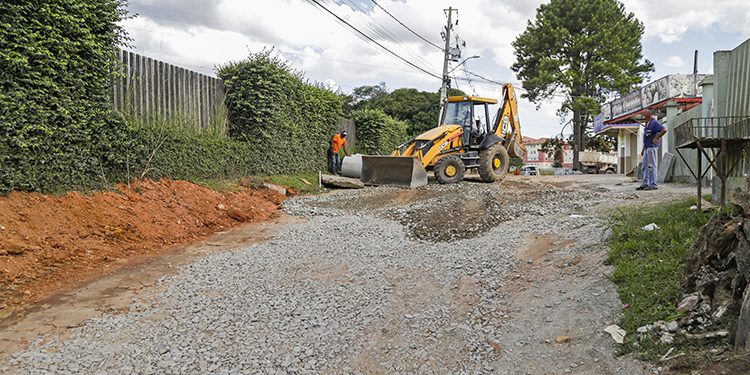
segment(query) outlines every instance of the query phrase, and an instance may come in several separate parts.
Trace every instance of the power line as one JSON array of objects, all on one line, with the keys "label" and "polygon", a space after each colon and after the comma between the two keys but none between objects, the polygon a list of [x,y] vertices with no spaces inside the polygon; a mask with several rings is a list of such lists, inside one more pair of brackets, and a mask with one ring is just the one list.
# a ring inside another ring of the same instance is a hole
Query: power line
[{"label": "power line", "polygon": [[397,58],[416,69],[437,79],[441,79],[441,77],[436,74],[432,73],[402,57],[364,33],[336,14],[324,6],[317,0],[307,0],[308,2],[321,8],[341,22],[348,26],[357,33],[368,39],[369,41],[374,43],[378,46]]},{"label": "power line", "polygon": [[320,56],[306,54],[294,52],[289,51],[279,50],[282,54],[288,54],[300,56],[317,58],[318,59],[330,61],[342,63],[359,66],[376,68],[404,72],[412,72],[412,70],[401,69],[397,68],[387,67],[377,65],[360,63],[356,62],[336,59],[328,58]]},{"label": "power line", "polygon": [[487,78],[475,73],[469,71],[464,69],[464,72],[470,75],[488,82],[493,83],[498,85],[502,85],[505,84],[505,83],[497,81]]},{"label": "power line", "polygon": [[420,54],[411,50],[402,40],[373,18],[370,14],[357,4],[356,0],[345,0],[353,7],[359,10],[359,12],[354,11],[358,18],[362,18],[360,24],[384,38],[392,42],[396,45],[403,47],[407,54],[412,58],[419,61],[433,70],[435,68],[430,61],[426,59]]},{"label": "power line", "polygon": [[[508,83],[508,82],[502,83],[504,82],[497,81],[469,71],[465,70],[464,69],[465,73],[490,83],[501,85]],[[529,91],[520,86],[520,84],[514,84],[514,89],[518,91],[528,92]],[[553,94],[553,96],[562,97],[567,97],[566,95],[560,94]]]},{"label": "power line", "polygon": [[[352,61],[328,58],[321,56],[307,54],[277,49],[280,53],[285,54],[316,58],[317,59],[335,62],[364,67],[375,68],[383,70],[389,70],[403,72],[412,72],[412,70],[403,69],[378,65],[361,63]],[[164,32],[158,30],[142,28],[130,26],[126,26],[126,29],[130,29],[157,34],[164,34],[168,35],[179,36],[179,34]],[[215,67],[207,66],[191,65],[179,62],[181,63],[174,63],[172,64],[188,67],[211,70]]]},{"label": "power line", "polygon": [[393,15],[374,0],[371,0],[376,6],[382,10],[393,19],[413,34],[425,42],[436,48],[441,51],[443,51],[443,48],[428,40],[410,28],[398,19]]},{"label": "power line", "polygon": [[[465,79],[468,83],[468,84],[471,89],[473,94],[476,95],[477,95],[477,90],[475,86],[474,85],[474,81],[469,78],[468,79],[468,74],[466,79]],[[466,67],[462,67],[462,70],[466,75],[467,71],[465,68]]]}]

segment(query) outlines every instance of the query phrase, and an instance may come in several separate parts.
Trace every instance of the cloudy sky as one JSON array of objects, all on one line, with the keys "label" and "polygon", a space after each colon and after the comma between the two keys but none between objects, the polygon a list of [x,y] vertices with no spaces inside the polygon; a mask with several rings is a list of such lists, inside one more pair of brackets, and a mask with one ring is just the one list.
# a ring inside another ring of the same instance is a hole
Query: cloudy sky
[{"label": "cloudy sky", "polygon": [[[246,57],[250,53],[273,47],[283,57],[305,72],[307,77],[347,93],[355,87],[385,82],[388,88],[412,87],[435,92],[440,86],[440,80],[409,66],[356,34],[329,14],[303,0],[130,0],[129,11],[137,16],[123,23],[133,40],[133,51],[207,74],[215,74],[215,66]],[[650,78],[657,78],[668,74],[692,72],[693,50],[699,50],[699,69],[701,73],[712,73],[712,51],[732,48],[750,37],[750,2],[746,0],[664,0],[657,2],[642,0],[624,0],[625,7],[645,23],[644,56],[655,63],[656,70]],[[377,0],[378,4],[418,34],[435,44],[442,45],[441,31],[446,21],[444,9],[450,6],[458,8],[456,32],[466,44],[462,51],[464,57],[480,55],[465,64],[467,70],[498,81],[520,83],[509,68],[515,59],[511,43],[524,29],[528,20],[534,18],[536,9],[544,0],[469,0],[457,1],[435,0]],[[323,5],[371,37],[411,62],[439,76],[442,71],[442,52],[405,29],[369,0],[318,0]],[[559,134],[562,121],[555,113],[560,103],[550,102],[538,107],[521,99],[520,113],[524,135],[535,137]],[[456,68],[454,87],[483,96],[499,97],[497,86],[464,73],[462,68]]]}]

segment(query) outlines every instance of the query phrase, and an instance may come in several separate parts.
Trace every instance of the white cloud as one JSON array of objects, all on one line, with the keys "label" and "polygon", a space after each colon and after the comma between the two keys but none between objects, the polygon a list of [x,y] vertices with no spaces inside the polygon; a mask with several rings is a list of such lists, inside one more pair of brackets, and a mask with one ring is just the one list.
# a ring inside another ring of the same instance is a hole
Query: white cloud
[{"label": "white cloud", "polygon": [[677,56],[672,56],[663,62],[665,66],[672,68],[680,68],[685,66],[685,62],[684,61],[681,57]]},{"label": "white cloud", "polygon": [[[357,36],[330,15],[314,7],[304,0],[218,0],[212,1],[186,0],[130,0],[141,16],[125,22],[139,53],[211,74],[214,65],[244,58],[250,53],[273,47],[297,68],[303,70],[310,79],[349,91],[357,86],[385,82],[389,88],[412,87],[428,91],[438,91],[440,80],[418,71]],[[510,0],[480,0],[459,2],[448,0],[380,0],[378,3],[424,37],[442,46],[440,33],[445,24],[444,8],[458,6],[458,24],[455,30],[467,43],[462,56],[481,55],[480,59],[470,61],[470,70],[496,80],[518,83],[510,67],[515,60],[511,43],[525,28],[528,20],[533,19],[538,6],[547,0],[514,1]],[[678,41],[689,31],[718,27],[725,31],[750,34],[750,4],[745,0],[718,0],[711,3],[695,0],[666,0],[659,2],[643,0],[624,0],[627,10],[635,13],[646,25],[646,36],[667,43]],[[364,8],[369,2],[354,1],[369,12],[366,16],[346,2],[337,0],[319,0],[328,8],[411,62],[439,75],[442,69],[442,53],[400,26],[379,8]],[[536,137],[559,133],[560,121],[555,112],[559,106],[558,102],[544,103],[539,110],[525,99],[519,99],[520,112],[525,134]],[[501,93],[496,85],[477,82],[473,83],[479,95],[497,97]],[[390,40],[391,35],[381,35],[373,31],[376,22],[388,29],[400,43]],[[685,65],[676,55],[663,62],[665,66]],[[458,81],[459,87],[471,92],[468,82]],[[460,69],[456,69],[456,77],[464,77]],[[666,55],[679,53],[670,51]]]},{"label": "white cloud", "polygon": [[634,13],[645,25],[645,33],[648,38],[658,38],[661,42],[669,44],[679,41],[689,30],[698,31],[705,31],[714,26],[728,32],[744,33],[748,37],[750,33],[750,3],[745,0],[716,0],[708,2],[704,0],[663,0],[658,2],[647,0],[622,0],[627,10]]}]

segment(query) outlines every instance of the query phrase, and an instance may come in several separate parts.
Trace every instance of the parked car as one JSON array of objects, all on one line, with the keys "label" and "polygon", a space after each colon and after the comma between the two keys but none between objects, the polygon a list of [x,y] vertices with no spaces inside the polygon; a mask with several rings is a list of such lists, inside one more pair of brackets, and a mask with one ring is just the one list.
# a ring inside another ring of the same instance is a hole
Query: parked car
[{"label": "parked car", "polygon": [[538,176],[539,174],[539,169],[535,166],[526,166],[521,169],[522,175],[529,176]]}]

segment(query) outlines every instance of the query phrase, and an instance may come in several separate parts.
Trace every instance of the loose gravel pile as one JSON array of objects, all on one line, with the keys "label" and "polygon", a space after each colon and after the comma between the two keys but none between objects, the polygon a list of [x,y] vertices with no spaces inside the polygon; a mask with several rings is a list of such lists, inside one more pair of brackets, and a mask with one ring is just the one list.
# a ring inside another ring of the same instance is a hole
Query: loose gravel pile
[{"label": "loose gravel pile", "polygon": [[[2,372],[35,373],[321,373],[478,373],[491,372],[504,351],[498,342],[502,327],[508,320],[508,302],[503,288],[508,271],[514,267],[516,246],[530,233],[557,220],[555,214],[568,215],[612,196],[577,190],[515,190],[495,185],[431,186],[419,191],[384,188],[293,199],[284,204],[287,212],[309,217],[305,223],[284,226],[273,240],[237,251],[206,257],[183,268],[178,275],[160,280],[153,297],[134,302],[126,314],[106,314],[72,330],[69,338],[41,337],[28,351],[14,354]],[[585,229],[574,220],[560,227],[573,237]],[[476,200],[476,206],[461,206]]]},{"label": "loose gravel pile", "polygon": [[414,190],[386,187],[361,191],[341,191],[331,194],[310,198],[289,200],[284,203],[285,209],[294,214],[304,216],[326,215],[333,216],[344,214],[372,215],[395,220],[404,225],[412,238],[436,242],[448,242],[485,235],[488,230],[506,222],[537,217],[550,217],[562,213],[575,214],[587,208],[609,201],[630,198],[630,195],[605,193],[589,190],[565,188],[508,181],[501,184],[466,183],[450,185],[429,185],[425,188]]}]

